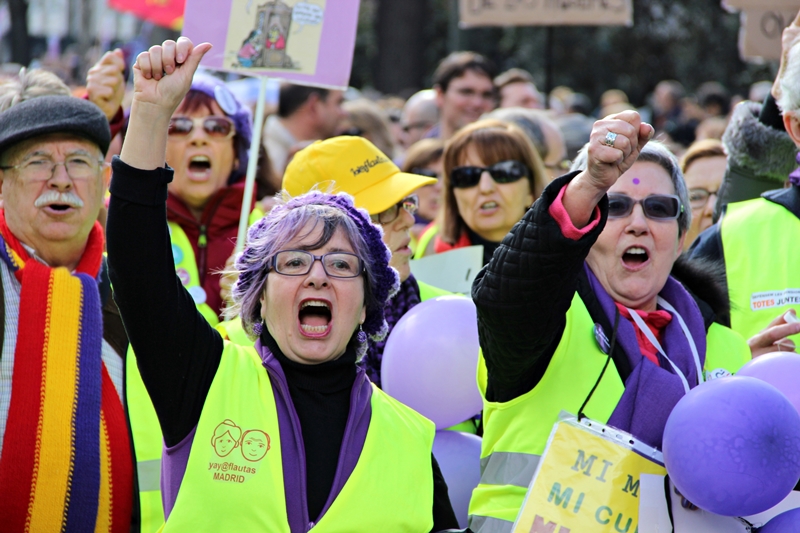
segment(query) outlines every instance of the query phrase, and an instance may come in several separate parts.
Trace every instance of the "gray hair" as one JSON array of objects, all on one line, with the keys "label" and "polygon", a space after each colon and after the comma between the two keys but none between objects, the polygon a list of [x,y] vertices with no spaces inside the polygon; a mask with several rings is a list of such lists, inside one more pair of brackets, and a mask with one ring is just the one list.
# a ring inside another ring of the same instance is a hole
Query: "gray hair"
[{"label": "gray hair", "polygon": [[[661,141],[651,140],[641,150],[637,162],[647,162],[654,163],[662,167],[669,175],[676,194],[679,198],[682,206],[682,210],[678,217],[679,234],[683,235],[691,225],[692,211],[690,207],[689,194],[677,157]],[[588,142],[578,153],[570,168],[572,172],[586,169],[588,162]]]},{"label": "gray hair", "polygon": [[780,79],[780,87],[781,93],[777,103],[782,112],[787,113],[793,113],[800,109],[800,45],[794,44],[788,53],[784,71]]},{"label": "gray hair", "polygon": [[70,89],[58,76],[51,72],[40,69],[33,69],[29,70],[23,67],[15,78],[6,81],[0,84],[0,113],[12,106],[32,98],[49,95],[71,96]]}]

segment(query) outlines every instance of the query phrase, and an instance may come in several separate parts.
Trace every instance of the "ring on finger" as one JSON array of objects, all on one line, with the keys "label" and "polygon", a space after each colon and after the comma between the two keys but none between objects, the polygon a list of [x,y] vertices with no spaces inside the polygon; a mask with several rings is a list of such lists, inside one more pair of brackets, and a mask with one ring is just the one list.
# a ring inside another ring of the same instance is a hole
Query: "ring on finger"
[{"label": "ring on finger", "polygon": [[614,144],[617,137],[617,133],[616,133],[609,131],[606,135],[604,140],[602,141],[605,145],[610,147],[614,147]]}]

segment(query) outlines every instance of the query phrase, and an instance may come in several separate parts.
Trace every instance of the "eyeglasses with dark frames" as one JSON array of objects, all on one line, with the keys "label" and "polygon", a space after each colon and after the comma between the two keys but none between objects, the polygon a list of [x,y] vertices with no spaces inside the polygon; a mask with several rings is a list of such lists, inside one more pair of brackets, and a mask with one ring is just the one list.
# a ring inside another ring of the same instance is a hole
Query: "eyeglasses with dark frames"
[{"label": "eyeglasses with dark frames", "polygon": [[403,209],[413,216],[417,211],[419,207],[419,200],[417,195],[410,195],[391,207],[376,215],[371,215],[372,221],[383,225],[394,222],[400,215],[401,209]]},{"label": "eyeglasses with dark frames", "polygon": [[684,209],[678,196],[674,195],[653,194],[641,199],[635,200],[627,195],[621,194],[613,193],[608,195],[609,207],[608,218],[623,218],[629,216],[636,204],[641,204],[645,217],[656,220],[672,220],[677,219]]},{"label": "eyeglasses with dark frames", "polygon": [[477,185],[480,181],[483,172],[488,172],[496,183],[504,184],[511,183],[530,176],[531,172],[525,164],[516,160],[505,160],[497,163],[489,167],[467,166],[457,167],[452,170],[450,174],[450,182],[454,188],[469,188]]},{"label": "eyeglasses with dark frames", "polygon": [[276,253],[272,259],[272,269],[279,274],[287,276],[299,276],[306,275],[310,272],[314,262],[318,260],[322,263],[325,273],[329,276],[335,278],[356,278],[364,271],[363,261],[357,255],[347,252],[331,252],[320,255],[316,255],[304,250],[283,250]]}]

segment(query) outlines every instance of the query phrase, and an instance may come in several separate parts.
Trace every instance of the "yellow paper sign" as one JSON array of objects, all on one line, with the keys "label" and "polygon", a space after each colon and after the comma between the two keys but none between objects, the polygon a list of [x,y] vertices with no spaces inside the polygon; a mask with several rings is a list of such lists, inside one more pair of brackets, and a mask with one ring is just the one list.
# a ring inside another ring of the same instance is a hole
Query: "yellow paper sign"
[{"label": "yellow paper sign", "polygon": [[638,527],[639,491],[639,478],[642,473],[663,475],[667,472],[663,467],[622,445],[632,442],[630,435],[598,424],[592,425],[606,430],[605,434],[597,429],[590,429],[573,420],[559,422],[555,425],[548,445],[514,526],[513,533],[635,533]]}]

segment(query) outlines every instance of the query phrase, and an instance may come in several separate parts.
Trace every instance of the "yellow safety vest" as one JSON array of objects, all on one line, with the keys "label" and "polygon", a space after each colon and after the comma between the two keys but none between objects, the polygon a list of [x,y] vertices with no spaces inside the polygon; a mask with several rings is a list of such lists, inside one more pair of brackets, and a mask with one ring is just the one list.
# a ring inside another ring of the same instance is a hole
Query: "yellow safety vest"
[{"label": "yellow safety vest", "polygon": [[216,325],[219,321],[216,311],[206,304],[206,293],[200,282],[200,277],[198,272],[195,254],[191,244],[184,230],[176,222],[169,222],[168,226],[172,245],[172,250],[177,276],[195,301],[198,310],[211,325]]},{"label": "yellow safety vest", "polygon": [[[796,267],[800,262],[800,249],[793,242],[791,237],[800,235],[800,219],[784,207],[762,198],[729,204],[720,229],[724,254],[729,297],[731,305],[731,328],[748,339],[760,332],[776,317],[792,308],[800,309],[800,272]],[[800,334],[790,337],[800,346]],[[776,239],[777,234],[791,236],[787,239]]]},{"label": "yellow safety vest", "polygon": [[414,250],[413,259],[419,259],[431,254],[425,254],[432,241],[439,232],[439,226],[435,224],[427,229],[420,237]]},{"label": "yellow safety vest", "polygon": [[[281,439],[272,382],[255,350],[226,342],[221,361],[205,402],[192,445],[186,469],[174,507],[163,531],[261,531],[273,533],[289,533],[285,499]],[[373,386],[371,401],[372,415],[363,448],[355,468],[331,506],[311,531],[322,533],[393,531],[426,532],[432,528],[433,486],[431,455],[434,427],[431,422]]]},{"label": "yellow safety vest", "polygon": [[[600,375],[608,357],[599,347],[594,337],[594,322],[577,292],[567,313],[563,335],[542,379],[531,391],[508,402],[491,402],[484,399],[484,431],[481,454],[481,480],[473,492],[469,507],[470,527],[475,533],[510,533],[552,429],[561,410],[576,414]],[[707,333],[707,345],[705,365],[706,372],[721,369],[733,373],[750,359],[749,347],[738,334],[718,324],[712,324]],[[608,421],[624,391],[624,386],[614,364],[610,364],[584,410],[587,417],[603,423]],[[477,376],[479,388],[484,396],[486,389],[486,367],[481,356]]]}]

